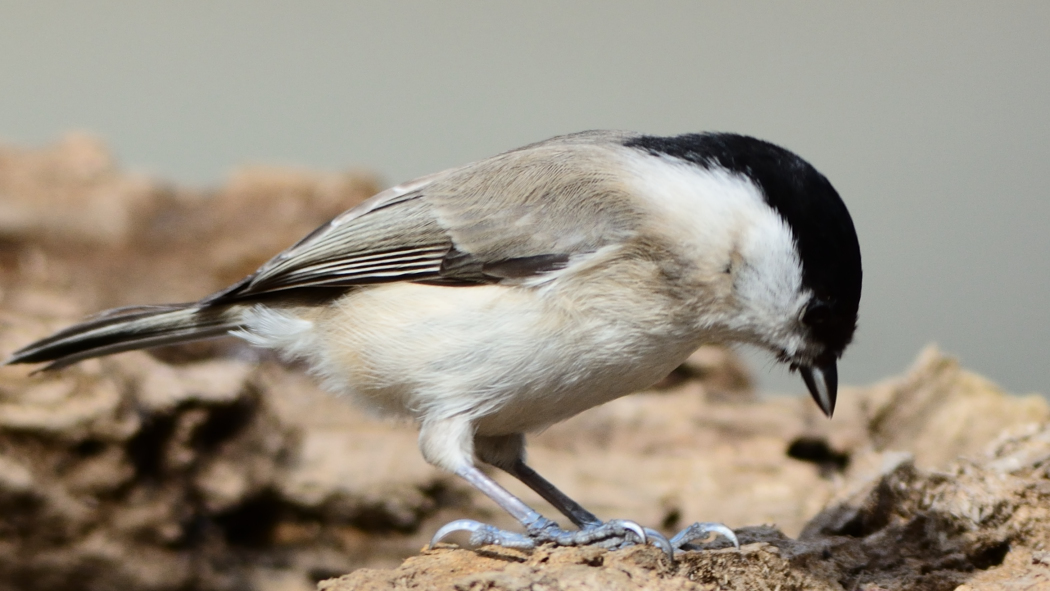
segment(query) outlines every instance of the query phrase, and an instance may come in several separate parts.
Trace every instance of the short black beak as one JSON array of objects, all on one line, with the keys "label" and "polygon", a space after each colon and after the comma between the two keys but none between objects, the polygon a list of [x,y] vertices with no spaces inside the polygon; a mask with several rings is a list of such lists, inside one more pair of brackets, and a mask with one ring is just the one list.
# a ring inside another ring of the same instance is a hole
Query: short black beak
[{"label": "short black beak", "polygon": [[837,392],[837,369],[835,361],[831,361],[819,366],[799,366],[798,368],[807,387],[813,398],[824,413],[830,418],[833,414],[836,402]]}]

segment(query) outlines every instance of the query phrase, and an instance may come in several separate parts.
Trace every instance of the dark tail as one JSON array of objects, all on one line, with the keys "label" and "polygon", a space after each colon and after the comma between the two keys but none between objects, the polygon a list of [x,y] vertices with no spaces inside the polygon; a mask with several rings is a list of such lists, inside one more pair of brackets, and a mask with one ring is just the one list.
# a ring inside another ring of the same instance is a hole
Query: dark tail
[{"label": "dark tail", "polygon": [[187,342],[221,336],[239,326],[241,306],[209,306],[193,303],[158,306],[143,306],[119,308],[104,312],[81,323],[65,329],[16,351],[4,364],[51,362],[43,371],[57,369],[85,359],[126,351]]}]

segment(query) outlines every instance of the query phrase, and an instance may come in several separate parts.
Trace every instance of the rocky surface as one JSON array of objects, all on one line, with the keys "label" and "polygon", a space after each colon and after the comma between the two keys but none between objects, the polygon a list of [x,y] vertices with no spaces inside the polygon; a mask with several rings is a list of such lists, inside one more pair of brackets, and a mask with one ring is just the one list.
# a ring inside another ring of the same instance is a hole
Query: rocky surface
[{"label": "rocky surface", "polygon": [[[673,563],[649,546],[619,551],[541,548],[528,554],[496,548],[464,549],[449,543],[425,550],[430,534],[446,520],[468,517],[514,527],[490,502],[420,460],[412,426],[375,421],[319,390],[299,371],[228,340],[88,361],[57,373],[30,375],[27,367],[0,367],[0,589],[260,590],[345,589],[1034,589],[1050,586],[1050,409],[1040,396],[1010,396],[931,348],[903,375],[866,388],[843,388],[835,421],[826,421],[807,398],[762,398],[735,357],[722,349],[705,348],[655,388],[590,411],[530,439],[530,463],[599,516],[629,518],[670,533],[696,520],[719,520],[736,529],[744,545],[740,552],[718,546],[683,554]],[[317,225],[374,192],[376,182],[366,175],[259,168],[240,172],[215,191],[188,190],[120,172],[101,144],[83,136],[74,136],[39,150],[0,148],[0,355],[91,313],[110,306],[192,300],[234,281]],[[552,510],[517,483],[497,473],[499,481],[549,515]]]}]

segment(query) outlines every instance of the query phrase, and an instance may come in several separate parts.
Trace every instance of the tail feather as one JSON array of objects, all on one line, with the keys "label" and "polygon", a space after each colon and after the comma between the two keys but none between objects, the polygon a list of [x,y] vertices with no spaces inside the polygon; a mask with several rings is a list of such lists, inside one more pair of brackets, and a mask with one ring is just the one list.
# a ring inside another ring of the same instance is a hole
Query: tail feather
[{"label": "tail feather", "polygon": [[3,364],[52,362],[41,371],[57,369],[85,359],[131,350],[188,342],[221,336],[240,326],[241,306],[202,306],[196,303],[158,306],[139,306],[109,310],[33,343],[15,352]]}]

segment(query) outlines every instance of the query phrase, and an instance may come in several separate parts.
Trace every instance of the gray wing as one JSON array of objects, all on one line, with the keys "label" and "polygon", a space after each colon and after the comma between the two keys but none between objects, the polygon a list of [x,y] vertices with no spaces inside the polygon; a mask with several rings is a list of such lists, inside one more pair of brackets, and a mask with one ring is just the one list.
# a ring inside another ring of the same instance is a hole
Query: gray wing
[{"label": "gray wing", "polygon": [[474,285],[526,278],[557,270],[602,247],[629,239],[633,235],[637,217],[615,166],[607,166],[619,143],[607,145],[588,134],[578,143],[569,136],[537,144],[456,169],[449,170],[387,190],[326,224],[237,284],[203,301],[208,303],[300,288],[357,286],[395,281],[411,281],[452,285]]}]

